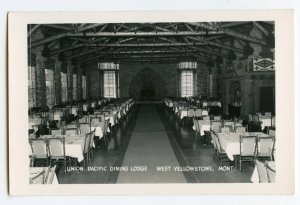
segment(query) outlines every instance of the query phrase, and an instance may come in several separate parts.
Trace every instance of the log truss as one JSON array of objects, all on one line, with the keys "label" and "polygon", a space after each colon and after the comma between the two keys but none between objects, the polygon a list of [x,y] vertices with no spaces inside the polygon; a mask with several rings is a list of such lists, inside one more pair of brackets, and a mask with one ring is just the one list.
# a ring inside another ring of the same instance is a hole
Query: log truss
[{"label": "log truss", "polygon": [[[249,35],[249,27],[255,26],[267,36],[274,30],[274,25],[267,22],[244,22],[202,22],[168,23],[106,23],[98,24],[94,23],[68,24],[41,24],[31,25],[28,29],[28,47],[32,49],[42,46],[47,46],[50,51],[50,56],[58,55],[62,53],[66,56],[66,60],[75,60],[80,63],[84,63],[90,61],[124,61],[128,62],[145,61],[170,61],[172,62],[187,59],[192,59],[204,62],[213,61],[218,57],[227,58],[230,50],[240,55],[244,52],[242,47],[235,47],[234,40],[237,40],[238,45],[245,45],[249,43],[266,46],[266,39],[254,37]],[[41,38],[37,38],[34,34],[40,28],[45,37]]]}]

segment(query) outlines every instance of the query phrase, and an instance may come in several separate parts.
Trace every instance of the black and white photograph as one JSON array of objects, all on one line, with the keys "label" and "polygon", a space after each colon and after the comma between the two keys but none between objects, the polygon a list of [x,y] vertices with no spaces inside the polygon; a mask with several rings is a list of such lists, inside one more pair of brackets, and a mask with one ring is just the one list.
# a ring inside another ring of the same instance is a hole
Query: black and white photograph
[{"label": "black and white photograph", "polygon": [[273,17],[260,20],[250,17],[239,20],[204,20],[200,18],[177,20],[134,20],[95,22],[97,21],[56,21],[42,22],[31,20],[26,23],[25,50],[27,64],[20,68],[26,76],[26,91],[24,101],[24,128],[22,149],[26,156],[26,178],[29,188],[41,185],[45,188],[55,185],[87,185],[91,184],[108,185],[152,185],[159,184],[176,185],[195,184],[199,185],[238,184],[245,186],[276,186],[278,169],[282,171],[278,162],[287,152],[280,150],[280,143],[283,138],[293,140],[293,136],[284,136],[278,121],[278,89],[277,30],[278,23]]},{"label": "black and white photograph", "polygon": [[275,22],[237,21],[231,22],[106,23],[102,24],[91,23],[79,24],[28,24],[28,139],[31,150],[30,155],[30,183],[74,183],[79,184],[96,183],[271,183],[276,181],[276,127],[275,96],[275,72],[276,68],[274,56],[275,41],[274,34]]}]

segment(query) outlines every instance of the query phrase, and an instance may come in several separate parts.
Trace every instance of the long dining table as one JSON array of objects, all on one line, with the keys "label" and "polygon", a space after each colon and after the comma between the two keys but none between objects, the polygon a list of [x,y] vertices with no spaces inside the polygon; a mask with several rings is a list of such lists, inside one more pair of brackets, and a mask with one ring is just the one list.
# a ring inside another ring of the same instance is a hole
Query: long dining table
[{"label": "long dining table", "polygon": [[[100,140],[104,135],[104,132],[105,122],[94,122],[92,123],[91,124],[91,129],[92,131],[95,130],[95,136],[99,137]],[[107,126],[107,130],[105,131],[110,132],[109,126]]]},{"label": "long dining table", "polygon": [[[211,122],[210,120],[204,121],[206,120],[197,120],[199,131],[201,136],[205,134],[205,131],[210,131],[211,127]],[[198,126],[194,124],[192,128],[195,130],[197,130],[196,126]]]},{"label": "long dining table", "polygon": [[[84,158],[83,154],[85,139],[85,134],[80,134],[78,135],[63,135],[65,138],[65,155],[69,157],[76,158],[77,158],[78,162],[81,162]],[[40,137],[42,139],[50,139],[53,137],[58,137],[60,136],[52,135],[45,135]],[[93,146],[95,146],[94,143]]]}]

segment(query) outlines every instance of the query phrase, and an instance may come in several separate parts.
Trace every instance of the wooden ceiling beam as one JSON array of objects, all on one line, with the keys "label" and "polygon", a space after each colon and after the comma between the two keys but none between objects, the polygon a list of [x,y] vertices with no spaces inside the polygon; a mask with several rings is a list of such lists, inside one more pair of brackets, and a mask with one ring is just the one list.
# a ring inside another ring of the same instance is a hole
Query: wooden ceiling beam
[{"label": "wooden ceiling beam", "polygon": [[58,29],[64,30],[71,31],[74,29],[72,28],[64,25],[58,24],[42,24],[42,26],[53,28]]},{"label": "wooden ceiling beam", "polygon": [[262,32],[267,36],[269,35],[269,32],[259,23],[255,21],[252,23]]},{"label": "wooden ceiling beam", "polygon": [[77,28],[79,29],[75,32],[81,32],[94,28],[104,25],[108,25],[103,23],[102,23],[100,24],[90,24],[81,28]]},{"label": "wooden ceiling beam", "polygon": [[92,56],[87,59],[85,57],[78,59],[80,61],[85,60],[89,60],[91,57],[92,59],[97,55],[104,55],[102,56],[109,55],[118,55],[122,56],[127,55],[134,55],[138,54],[143,55],[153,55],[155,54],[164,56],[162,55],[167,54],[182,54],[189,53],[189,54],[193,53],[197,53],[199,51],[193,50],[188,50],[188,52],[184,51],[172,50],[153,50],[133,51],[126,51],[122,50],[124,51],[103,51],[97,52],[96,51],[95,56]]},{"label": "wooden ceiling beam", "polygon": [[162,47],[183,46],[181,47],[188,46],[196,46],[207,45],[207,43],[201,43],[197,42],[191,43],[173,43],[169,42],[171,43],[140,43],[122,44],[115,44],[117,43],[105,44],[106,43],[98,44],[99,43],[84,44],[88,47]]},{"label": "wooden ceiling beam", "polygon": [[70,46],[65,48],[54,50],[50,52],[50,56],[56,55],[62,52],[63,52],[75,49],[80,48],[84,46],[83,44],[76,44],[78,45]]},{"label": "wooden ceiling beam", "polygon": [[27,34],[28,37],[30,37],[33,33],[35,31],[40,27],[40,24],[38,24],[34,25],[31,29],[31,25],[30,24],[30,29]]},{"label": "wooden ceiling beam", "polygon": [[[70,34],[73,34],[73,32],[66,32],[53,36],[41,39],[36,40],[31,42],[31,45],[28,46],[31,48],[36,47],[42,45],[56,40],[67,36]],[[102,25],[104,24],[94,24],[86,26],[82,28],[80,28],[79,27],[78,32],[82,32],[98,26]]]},{"label": "wooden ceiling beam", "polygon": [[221,24],[221,27],[224,28],[232,27],[242,25],[243,25],[251,22],[248,21],[241,21],[237,22],[230,22]]},{"label": "wooden ceiling beam", "polygon": [[224,34],[224,32],[222,31],[201,31],[197,32],[183,31],[177,31],[179,32],[171,31],[168,32],[100,32],[74,33],[68,33],[67,36],[70,37],[131,37],[135,36],[148,37],[168,36],[190,36],[213,35],[217,35]]},{"label": "wooden ceiling beam", "polygon": [[266,42],[263,40],[256,38],[243,34],[238,33],[229,29],[220,27],[213,26],[205,23],[187,23],[189,24],[200,27],[201,28],[206,29],[210,31],[223,31],[223,33],[229,36],[231,36],[235,38],[237,38],[251,42],[262,45],[266,45]]},{"label": "wooden ceiling beam", "polygon": [[70,60],[76,58],[89,54],[100,50],[102,50],[105,48],[98,48],[94,49],[91,49],[87,51],[82,52],[74,55],[68,56],[67,55],[66,60]]}]

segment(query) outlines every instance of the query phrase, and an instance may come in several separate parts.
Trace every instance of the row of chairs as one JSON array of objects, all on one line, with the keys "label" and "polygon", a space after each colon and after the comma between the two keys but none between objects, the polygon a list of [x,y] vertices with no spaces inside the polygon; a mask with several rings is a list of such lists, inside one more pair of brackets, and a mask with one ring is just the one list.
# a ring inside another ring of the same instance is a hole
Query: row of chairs
[{"label": "row of chairs", "polygon": [[[240,147],[240,152],[236,159],[239,166],[240,170],[242,170],[242,163],[247,161],[253,163],[256,159],[269,160],[274,160],[275,158],[275,137],[272,136],[268,137],[250,136],[246,136],[240,135],[240,141],[239,139]],[[212,131],[211,130],[212,142],[215,153],[214,159],[217,158],[221,163],[223,166],[223,162],[229,162],[229,160],[225,151],[220,145],[220,141],[216,134]]]},{"label": "row of chairs", "polygon": [[[239,133],[246,132],[247,129],[239,122],[226,121],[222,121],[216,120],[218,121],[212,121],[206,120],[210,122],[210,126],[211,126],[210,130],[214,131],[215,133],[226,132],[234,132]],[[193,118],[193,122],[195,126],[196,130],[196,137],[200,136],[200,128],[198,122],[196,118]],[[210,132],[206,133],[209,134],[209,133]]]},{"label": "row of chairs", "polygon": [[[66,173],[67,161],[66,151],[65,146],[65,138],[69,136],[61,135],[61,136],[57,136],[53,137],[45,138],[42,137],[37,139],[29,139],[29,143],[31,148],[32,154],[30,155],[31,163],[30,163],[33,167],[38,162],[44,164],[48,165],[47,166],[55,164],[63,164],[65,173]],[[94,131],[84,135],[84,145],[83,152],[84,160],[83,158],[84,165],[92,159],[94,155],[93,153],[94,137]],[[76,158],[75,163],[77,163],[77,159]]]}]

